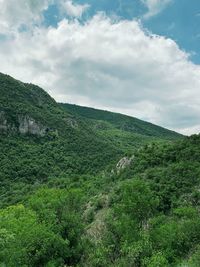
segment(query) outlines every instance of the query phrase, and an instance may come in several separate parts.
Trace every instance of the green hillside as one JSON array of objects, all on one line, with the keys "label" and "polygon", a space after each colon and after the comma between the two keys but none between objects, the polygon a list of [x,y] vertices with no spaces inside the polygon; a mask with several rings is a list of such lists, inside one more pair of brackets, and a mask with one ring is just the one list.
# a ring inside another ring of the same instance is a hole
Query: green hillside
[{"label": "green hillside", "polygon": [[[163,140],[160,135],[158,139],[159,132],[155,132],[155,136],[149,136],[145,134],[154,128],[165,132],[165,139],[179,138],[180,135],[153,125],[134,119],[132,119],[142,126],[146,125],[146,132],[143,134],[127,131],[116,127],[114,123],[107,122],[103,115],[101,120],[90,120],[88,124],[88,119],[70,110],[66,111],[63,107],[59,105],[43,90],[37,86],[30,84],[26,84],[14,79],[8,75],[0,74],[0,156],[1,160],[0,179],[1,185],[0,190],[2,203],[14,203],[24,197],[30,189],[52,177],[62,177],[87,174],[94,175],[113,167],[124,155],[133,153],[137,147],[152,141],[159,142]],[[108,113],[109,116],[114,116],[117,124],[122,123],[122,118],[131,120],[131,118],[120,114]],[[25,192],[21,195],[21,187]],[[15,190],[15,194],[13,196],[13,190]]]},{"label": "green hillside", "polygon": [[167,140],[172,139],[176,139],[181,136],[181,135],[177,133],[161,127],[144,121],[140,120],[136,118],[121,114],[92,108],[84,107],[76,105],[68,104],[60,104],[64,109],[74,114],[76,114],[82,117],[90,119],[99,122],[101,121],[109,123],[110,127],[124,131],[143,135],[148,136],[162,138],[166,138]]},{"label": "green hillside", "polygon": [[96,132],[103,138],[106,138],[107,142],[112,144],[119,148],[126,153],[132,154],[136,148],[138,148],[142,145],[148,144],[150,142],[163,142],[163,140],[170,141],[176,140],[182,138],[182,135],[164,128],[158,126],[138,119],[136,118],[120,114],[81,106],[69,104],[60,104],[61,107],[69,113],[79,117],[83,120]]},{"label": "green hillside", "polygon": [[124,115],[66,104],[57,104],[50,96],[37,86],[20,82],[4,74],[0,74],[0,267],[63,267],[67,266],[86,267],[200,267],[200,259],[200,135],[185,137],[160,127]]},{"label": "green hillside", "polygon": [[96,176],[78,176],[73,178],[51,179],[40,186],[37,191],[26,199],[22,205],[17,205],[0,210],[0,233],[3,241],[0,256],[1,261],[8,266],[18,266],[22,263],[26,266],[92,266],[128,266],[155,267],[159,266],[174,267],[184,266],[193,267],[199,267],[200,246],[200,216],[199,212],[200,202],[199,188],[200,184],[200,136],[194,136],[172,144],[156,144],[144,147],[136,152],[131,164],[118,173],[114,172]]},{"label": "green hillside", "polygon": [[[7,75],[0,74],[0,160],[1,164],[0,173],[0,193],[1,206],[5,202],[9,201],[13,203],[19,198],[23,198],[25,194],[21,194],[21,190],[28,191],[30,186],[36,185],[52,177],[58,177],[70,175],[95,174],[104,170],[111,164],[113,164],[121,158],[124,152],[107,141],[90,128],[89,128],[85,122],[76,116],[69,114],[65,111],[43,90],[37,86],[20,82]],[[15,189],[15,194],[12,193]]]},{"label": "green hillside", "polygon": [[89,226],[88,234],[92,233],[95,237],[91,237],[94,247],[88,258],[88,265],[101,266],[140,266],[155,267],[160,266],[177,267],[181,266],[194,267],[200,266],[200,215],[199,211],[200,203],[200,195],[199,191],[200,183],[200,135],[195,135],[175,143],[167,144],[153,144],[150,146],[146,146],[136,152],[131,164],[125,169],[113,180],[110,177],[110,185],[93,200],[93,210],[95,210],[92,222]]}]

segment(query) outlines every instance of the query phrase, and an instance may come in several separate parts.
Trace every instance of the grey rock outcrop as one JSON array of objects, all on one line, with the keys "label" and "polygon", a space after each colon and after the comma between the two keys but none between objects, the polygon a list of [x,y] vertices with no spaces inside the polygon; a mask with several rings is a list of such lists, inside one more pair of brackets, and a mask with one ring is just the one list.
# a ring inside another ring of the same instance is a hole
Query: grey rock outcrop
[{"label": "grey rock outcrop", "polygon": [[0,111],[0,133],[15,133],[19,132],[21,134],[31,134],[41,136],[46,136],[44,135],[48,132],[48,128],[39,123],[34,119],[27,115],[16,115],[14,121],[8,118],[10,117],[3,111]]},{"label": "grey rock outcrop", "polygon": [[66,124],[72,128],[77,129],[78,128],[78,124],[76,120],[73,118],[72,118],[68,117],[70,118],[65,118],[65,122],[68,123]]},{"label": "grey rock outcrop", "polygon": [[31,134],[40,136],[44,136],[45,135],[47,131],[47,127],[45,127],[42,125],[38,123],[32,118],[28,116],[19,116],[18,119],[19,124],[19,128],[18,129],[21,134]]},{"label": "grey rock outcrop", "polygon": [[130,165],[132,162],[134,158],[134,156],[130,157],[132,158],[124,157],[121,159],[120,160],[117,164],[116,167],[117,173],[121,173],[119,172],[124,169],[129,166],[130,166]]},{"label": "grey rock outcrop", "polygon": [[0,111],[0,131],[3,132],[8,130],[8,124],[7,119],[4,112],[2,111]]}]

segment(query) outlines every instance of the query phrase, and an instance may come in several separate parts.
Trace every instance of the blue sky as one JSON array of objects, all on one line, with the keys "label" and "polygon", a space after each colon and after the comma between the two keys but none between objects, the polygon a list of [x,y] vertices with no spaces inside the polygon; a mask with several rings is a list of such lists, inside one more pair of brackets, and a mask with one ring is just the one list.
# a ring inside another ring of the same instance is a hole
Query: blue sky
[{"label": "blue sky", "polygon": [[[136,19],[141,20],[143,26],[153,33],[171,38],[176,41],[180,48],[184,50],[190,54],[191,58],[194,63],[200,64],[200,45],[199,47],[200,39],[200,0],[180,0],[170,1],[163,10],[154,16],[147,19],[143,19],[143,16],[148,10],[147,6],[139,0],[75,0],[74,3],[82,5],[86,3],[90,5],[90,6],[81,19],[81,21],[85,21],[89,18],[93,16],[98,12],[105,12],[109,16],[117,16],[123,19],[131,20]],[[59,21],[59,11],[57,5],[53,5],[49,6],[48,10],[44,12],[45,18],[44,22],[48,25],[56,25]]]},{"label": "blue sky", "polygon": [[200,133],[200,54],[199,44],[200,36],[200,0],[64,0],[0,0],[0,71],[25,82],[31,82],[42,87],[59,102],[65,102],[105,109],[130,115],[165,127],[185,134]]},{"label": "blue sky", "polygon": [[165,10],[159,14],[144,22],[145,27],[151,30],[153,33],[166,36],[175,40],[181,48],[190,53],[192,60],[196,63],[200,64],[200,45],[199,47],[200,39],[200,0],[194,0],[190,1],[186,0],[175,1],[171,2]]}]

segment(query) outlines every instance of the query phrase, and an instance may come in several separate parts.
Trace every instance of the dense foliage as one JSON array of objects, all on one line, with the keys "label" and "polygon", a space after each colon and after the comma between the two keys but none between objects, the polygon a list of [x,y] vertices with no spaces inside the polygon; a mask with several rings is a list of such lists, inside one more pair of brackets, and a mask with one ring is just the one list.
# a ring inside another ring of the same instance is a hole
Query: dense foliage
[{"label": "dense foliage", "polygon": [[129,132],[142,135],[160,138],[166,138],[167,140],[172,139],[176,139],[181,137],[181,135],[175,132],[166,129],[147,122],[140,120],[136,118],[120,114],[102,110],[94,109],[95,108],[82,107],[77,105],[65,104],[60,104],[63,108],[69,112],[71,112],[74,114],[80,115],[81,117],[89,119],[90,123],[92,121],[98,123],[103,121],[105,126],[105,121],[108,128],[112,128],[125,131],[125,132]]},{"label": "dense foliage", "polygon": [[[26,114],[57,132],[50,132],[43,136],[20,134],[11,127],[10,131],[1,131],[0,137],[0,267],[62,267],[66,266],[91,267],[200,267],[200,136],[196,135],[185,138],[164,129],[126,116],[74,106],[60,106],[38,87],[21,83],[8,76],[0,75],[0,111],[6,112],[9,125],[17,125],[17,115]],[[115,164],[125,155],[132,158],[125,168],[118,169]]]},{"label": "dense foliage", "polygon": [[83,243],[79,238],[83,231],[83,227],[80,216],[81,198],[79,191],[49,190],[43,190],[45,189],[39,191],[31,197],[27,204],[27,207],[20,205],[10,207],[0,212],[0,238],[1,242],[0,261],[7,266],[63,266],[64,263],[76,263],[80,259],[83,248]]},{"label": "dense foliage", "polygon": [[95,266],[145,266],[149,267],[168,266],[180,267],[178,266],[196,267],[200,266],[199,246],[200,242],[200,215],[199,211],[200,197],[199,189],[200,183],[200,136],[192,136],[174,144],[168,145],[153,144],[138,150],[130,167],[122,171],[109,194],[110,199],[108,208],[110,212],[104,217],[105,227],[101,234],[101,238],[97,241],[95,249],[91,251],[88,260],[88,265]]},{"label": "dense foliage", "polygon": [[199,188],[200,184],[200,136],[193,136],[170,145],[160,144],[154,144],[139,149],[136,153],[131,165],[118,174],[108,172],[94,177],[90,175],[47,179],[43,184],[38,185],[38,189],[21,204],[2,209],[0,213],[0,241],[1,246],[0,261],[8,266],[65,266],[118,266],[155,267],[160,266],[177,267],[181,266],[198,267],[200,263],[200,216],[199,212],[200,198]]}]

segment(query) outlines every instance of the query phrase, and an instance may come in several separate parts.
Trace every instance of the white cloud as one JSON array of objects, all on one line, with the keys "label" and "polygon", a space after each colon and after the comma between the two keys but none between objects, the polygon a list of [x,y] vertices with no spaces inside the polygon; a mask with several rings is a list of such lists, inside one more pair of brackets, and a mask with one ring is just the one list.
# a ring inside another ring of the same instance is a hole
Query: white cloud
[{"label": "white cloud", "polygon": [[85,24],[74,21],[62,20],[57,27],[41,28],[36,27],[30,32],[16,32],[13,38],[0,41],[0,70],[24,81],[38,84],[47,90],[57,100],[63,102],[69,102],[112,110],[135,116],[170,128],[189,133],[193,131],[200,131],[199,119],[200,111],[200,66],[193,64],[189,59],[187,54],[179,48],[173,40],[147,33],[137,21],[113,21],[107,17],[101,15],[97,15]]},{"label": "white cloud", "polygon": [[68,16],[73,17],[79,18],[82,17],[83,13],[91,6],[87,4],[81,5],[73,3],[73,1],[71,0],[67,0],[62,3],[62,7],[63,7]]},{"label": "white cloud", "polygon": [[16,30],[20,30],[20,27],[28,27],[30,31],[35,24],[39,24],[43,19],[43,12],[48,9],[49,5],[56,4],[59,8],[62,15],[66,14],[71,17],[80,18],[83,14],[89,7],[88,3],[83,5],[74,4],[72,0],[18,0],[16,4],[16,0],[0,0],[0,33],[7,34],[13,34]]},{"label": "white cloud", "polygon": [[[198,133],[200,132],[200,124],[196,125],[194,127],[188,128],[189,127],[183,128],[181,129],[181,133],[185,135],[189,135],[188,136],[193,134]],[[176,131],[177,130],[178,132],[179,129],[173,129]]]},{"label": "white cloud", "polygon": [[4,0],[0,0],[0,32],[3,33],[10,33],[15,30],[19,28],[22,24],[27,26],[32,23],[35,23],[40,21],[42,17],[42,11],[48,8],[48,5],[54,0],[16,0]]},{"label": "white cloud", "polygon": [[141,0],[144,5],[148,8],[148,11],[144,16],[145,19],[149,19],[151,17],[156,15],[162,11],[171,1],[172,3],[172,0]]}]

